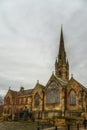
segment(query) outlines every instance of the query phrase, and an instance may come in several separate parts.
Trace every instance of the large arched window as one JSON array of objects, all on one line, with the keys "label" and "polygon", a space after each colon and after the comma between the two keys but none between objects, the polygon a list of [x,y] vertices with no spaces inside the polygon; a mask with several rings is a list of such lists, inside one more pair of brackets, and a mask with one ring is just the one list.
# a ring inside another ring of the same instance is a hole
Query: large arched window
[{"label": "large arched window", "polygon": [[36,93],[34,97],[34,107],[39,107],[39,99],[40,97],[38,93]]},{"label": "large arched window", "polygon": [[76,105],[76,94],[74,90],[73,89],[70,93],[70,105]]},{"label": "large arched window", "polygon": [[60,95],[58,87],[56,83],[54,82],[53,81],[47,89],[46,94],[46,104],[48,104],[59,103],[60,101]]}]

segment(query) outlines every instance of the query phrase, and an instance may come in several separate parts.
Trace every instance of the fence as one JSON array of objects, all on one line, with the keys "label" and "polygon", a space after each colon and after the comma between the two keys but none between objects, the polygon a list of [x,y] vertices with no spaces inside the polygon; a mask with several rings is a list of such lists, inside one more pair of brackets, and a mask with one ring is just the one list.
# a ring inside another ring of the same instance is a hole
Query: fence
[{"label": "fence", "polygon": [[[47,123],[41,124],[38,123],[37,130],[61,130],[60,128],[56,126],[52,126],[52,125]],[[71,124],[66,125],[68,126],[62,127],[62,130],[79,130],[83,130],[84,127],[84,130],[86,130],[87,127],[86,124],[82,126],[79,125],[81,124],[76,124],[74,127],[74,129]],[[64,128],[65,129],[63,129],[63,128]]]}]

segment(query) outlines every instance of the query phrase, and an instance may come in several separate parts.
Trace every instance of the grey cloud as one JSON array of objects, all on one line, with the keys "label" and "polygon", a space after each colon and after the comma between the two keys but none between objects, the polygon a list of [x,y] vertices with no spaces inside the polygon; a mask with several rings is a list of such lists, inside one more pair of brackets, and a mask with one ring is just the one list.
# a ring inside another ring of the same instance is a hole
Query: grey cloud
[{"label": "grey cloud", "polygon": [[3,0],[0,4],[0,73],[0,78],[1,80],[0,85],[2,90],[7,89],[9,85],[18,89],[18,87],[21,83],[27,88],[35,85],[37,80],[39,79],[41,83],[46,84],[46,83],[54,69],[54,66],[55,60],[58,54],[59,41],[61,24],[63,24],[64,35],[66,52],[67,52],[67,58],[69,59],[70,67],[70,74],[73,73],[76,78],[80,81],[86,86],[87,73],[86,70],[87,63],[86,61],[87,57],[86,53],[87,47],[86,40],[87,42],[87,29],[86,24],[87,18],[86,13],[87,15],[86,1],[78,0],[67,0],[67,2],[63,0],[28,0],[14,0],[16,1],[8,0],[9,1]]}]

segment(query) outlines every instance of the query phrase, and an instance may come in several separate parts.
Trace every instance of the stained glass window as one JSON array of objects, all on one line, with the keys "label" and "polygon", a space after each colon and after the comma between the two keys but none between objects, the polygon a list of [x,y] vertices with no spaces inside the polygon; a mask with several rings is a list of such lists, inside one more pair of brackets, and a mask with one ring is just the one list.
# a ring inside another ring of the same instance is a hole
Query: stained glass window
[{"label": "stained glass window", "polygon": [[60,95],[58,87],[56,83],[54,82],[53,81],[47,89],[46,94],[46,102],[47,104],[54,103],[59,103],[60,101]]},{"label": "stained glass window", "polygon": [[70,105],[76,105],[76,94],[74,90],[73,89],[70,93]]}]

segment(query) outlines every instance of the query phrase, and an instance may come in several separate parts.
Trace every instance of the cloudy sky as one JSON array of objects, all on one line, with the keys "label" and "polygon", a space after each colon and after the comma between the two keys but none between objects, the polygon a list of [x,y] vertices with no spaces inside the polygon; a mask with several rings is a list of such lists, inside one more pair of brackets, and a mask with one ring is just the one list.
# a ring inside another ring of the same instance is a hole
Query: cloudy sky
[{"label": "cloudy sky", "polygon": [[0,0],[0,94],[5,94],[10,86],[12,88],[10,89],[19,90],[21,85],[25,87],[25,89],[33,88],[36,83],[38,79],[44,86],[50,77],[54,68],[55,59],[56,59],[58,53],[61,24],[62,24],[63,28],[65,42],[65,46],[68,60],[69,60],[70,68],[70,75],[73,74],[75,79],[77,80],[84,85],[87,86],[87,0],[31,0]]}]

